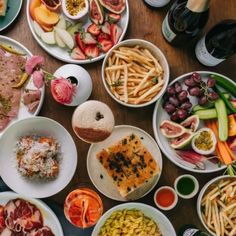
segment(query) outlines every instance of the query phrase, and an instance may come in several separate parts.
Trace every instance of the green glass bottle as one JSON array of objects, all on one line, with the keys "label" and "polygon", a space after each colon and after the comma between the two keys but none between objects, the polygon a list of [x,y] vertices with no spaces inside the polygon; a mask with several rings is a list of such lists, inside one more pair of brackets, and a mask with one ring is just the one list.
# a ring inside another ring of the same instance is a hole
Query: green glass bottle
[{"label": "green glass bottle", "polygon": [[193,225],[183,225],[185,226],[181,227],[178,233],[178,236],[210,236],[210,235],[198,229]]}]

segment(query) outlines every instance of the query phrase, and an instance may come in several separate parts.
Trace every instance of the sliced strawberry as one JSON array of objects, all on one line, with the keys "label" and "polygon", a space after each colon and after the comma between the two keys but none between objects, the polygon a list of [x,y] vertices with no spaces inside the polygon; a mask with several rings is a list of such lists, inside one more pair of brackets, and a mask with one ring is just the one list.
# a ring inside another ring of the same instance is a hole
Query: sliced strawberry
[{"label": "sliced strawberry", "polygon": [[109,23],[112,23],[110,24],[116,23],[121,19],[121,15],[119,14],[109,13],[108,15],[108,19]]},{"label": "sliced strawberry", "polygon": [[75,39],[77,44],[84,53],[84,51],[86,46],[82,41],[82,33],[78,33],[77,35],[76,33]]},{"label": "sliced strawberry", "polygon": [[101,27],[102,32],[106,34],[110,35],[110,33],[111,25],[106,21]]},{"label": "sliced strawberry", "polygon": [[105,39],[101,39],[99,42],[100,49],[105,53],[107,52],[112,48],[113,44],[111,40]]},{"label": "sliced strawberry", "polygon": [[85,60],[86,58],[86,56],[85,55],[79,47],[76,47],[72,50],[71,54],[71,58],[77,60]]},{"label": "sliced strawberry", "polygon": [[81,36],[83,36],[81,38],[83,43],[88,44],[96,44],[97,42],[90,33],[86,32],[83,32]]},{"label": "sliced strawberry", "polygon": [[110,35],[106,34],[102,32],[98,35],[97,40],[100,41],[103,39],[111,40],[111,39]]},{"label": "sliced strawberry", "polygon": [[93,23],[94,24],[89,25],[89,27],[87,29],[88,32],[95,36],[99,35],[101,31],[99,26]]},{"label": "sliced strawberry", "polygon": [[122,29],[116,24],[112,24],[111,27],[111,37],[113,44],[116,44],[119,40],[120,37],[122,33]]},{"label": "sliced strawberry", "polygon": [[99,56],[99,48],[95,45],[88,45],[85,49],[85,55],[90,58],[94,58]]}]

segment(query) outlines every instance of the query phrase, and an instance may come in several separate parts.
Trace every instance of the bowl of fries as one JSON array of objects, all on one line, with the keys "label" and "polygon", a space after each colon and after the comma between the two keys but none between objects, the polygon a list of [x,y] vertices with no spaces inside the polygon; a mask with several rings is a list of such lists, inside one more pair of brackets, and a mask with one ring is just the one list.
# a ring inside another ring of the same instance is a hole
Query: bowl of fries
[{"label": "bowl of fries", "polygon": [[121,42],[114,46],[107,54],[103,62],[102,69],[102,79],[106,90],[112,98],[122,105],[135,108],[147,106],[156,101],[162,96],[165,91],[169,81],[169,65],[164,55],[158,47],[147,41],[139,39],[129,39]]},{"label": "bowl of fries", "polygon": [[213,179],[204,186],[201,191],[198,197],[197,204],[197,209],[198,215],[202,223],[211,235],[218,236],[226,236],[224,235],[235,236],[236,234],[236,177],[226,176],[221,176]]}]

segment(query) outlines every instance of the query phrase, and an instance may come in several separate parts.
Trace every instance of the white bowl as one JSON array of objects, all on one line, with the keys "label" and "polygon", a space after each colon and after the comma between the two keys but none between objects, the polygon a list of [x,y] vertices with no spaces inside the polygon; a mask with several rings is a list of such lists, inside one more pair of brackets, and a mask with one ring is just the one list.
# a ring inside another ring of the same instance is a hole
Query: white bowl
[{"label": "white bowl", "polygon": [[[154,201],[157,207],[161,209],[161,210],[165,210],[165,211],[173,209],[177,204],[178,202],[178,196],[176,192],[172,187],[167,186],[163,186],[159,188],[158,188],[155,193],[154,196]],[[163,189],[167,189],[169,190],[174,194],[175,198],[174,202],[168,207],[164,207],[158,204],[158,202],[156,200],[156,196],[158,192],[162,190]]]},{"label": "white bowl", "polygon": [[114,211],[126,209],[134,209],[139,210],[143,212],[145,216],[152,218],[158,225],[161,231],[163,236],[176,236],[176,233],[171,223],[167,217],[162,213],[158,210],[153,207],[150,206],[142,203],[138,203],[130,202],[132,203],[127,203],[118,205],[112,208],[105,213],[100,219],[96,225],[93,231],[91,236],[98,236],[101,228],[104,224],[105,222],[110,216]]},{"label": "white bowl", "polygon": [[84,0],[85,2],[85,8],[81,10],[81,11],[76,14],[78,15],[73,16],[67,11],[66,4],[67,0],[62,0],[62,9],[64,14],[70,19],[74,20],[78,20],[82,18],[88,13],[89,9],[89,5],[88,0]]},{"label": "white bowl", "polygon": [[[159,99],[156,104],[154,109],[153,116],[153,129],[155,138],[161,150],[168,159],[176,165],[183,169],[184,169],[191,172],[200,173],[211,173],[219,171],[224,169],[227,167],[224,165],[219,166],[209,161],[205,161],[206,167],[206,168],[202,170],[203,169],[195,169],[190,166],[185,165],[185,162],[178,158],[176,153],[174,149],[171,148],[168,139],[161,133],[160,129],[160,125],[162,121],[166,119],[170,119],[168,114],[164,110],[161,103],[163,99]],[[194,71],[198,73],[205,79],[207,78],[209,74],[217,75],[222,77],[226,80],[227,80],[236,85],[236,83],[232,80],[225,76],[221,74],[209,71]],[[178,81],[182,83],[184,79],[190,76],[193,72],[189,72],[178,77],[169,84],[169,85],[173,85],[174,83]],[[190,100],[195,106],[197,99],[191,96]],[[200,122],[200,126],[199,129],[203,127],[205,127],[203,123],[204,122]]]},{"label": "white bowl", "polygon": [[[176,178],[175,183],[174,181],[174,186],[175,190],[178,195],[179,196],[184,199],[190,199],[192,198],[198,193],[199,189],[199,183],[197,179],[193,176],[188,174],[183,174],[185,175],[182,175]],[[177,186],[178,183],[180,179],[184,178],[185,177],[192,179],[195,185],[194,191],[191,194],[187,195],[183,195],[178,191]]]},{"label": "white bowl", "polygon": [[[108,53],[106,55],[102,65],[102,80],[106,90],[111,97],[116,101],[122,105],[129,107],[136,108],[148,106],[156,101],[162,96],[166,89],[169,81],[169,66],[165,56],[159,48],[153,44],[147,41],[140,39],[130,39],[121,42],[112,47]],[[148,102],[141,104],[133,105],[135,104],[129,104],[122,101],[116,98],[111,91],[106,81],[105,76],[105,69],[108,59],[114,50],[115,50],[121,46],[137,46],[135,45],[140,45],[140,46],[148,49],[154,56],[154,57],[158,59],[164,71],[164,78],[163,76],[164,81],[165,81],[163,86],[159,93],[151,100]]]},{"label": "white bowl", "polygon": [[204,195],[207,190],[211,184],[213,184],[223,179],[231,178],[235,178],[236,181],[236,176],[231,176],[225,175],[227,176],[219,176],[211,180],[203,186],[203,187],[200,192],[198,196],[197,203],[197,213],[200,220],[203,225],[208,232],[212,235],[216,236],[216,235],[213,231],[212,232],[209,228],[205,223],[202,217],[201,212],[201,202]]},{"label": "white bowl", "polygon": [[[75,144],[70,134],[62,125],[51,119],[43,117],[34,117],[18,121],[7,128],[0,140],[0,147],[5,147],[0,149],[0,172],[3,180],[11,189],[20,194],[28,197],[37,198],[45,198],[53,195],[65,188],[72,178],[75,172],[77,164],[77,152]],[[61,158],[59,175],[53,180],[47,181],[31,180],[24,177],[19,173],[16,167],[17,163],[15,150],[16,144],[20,137],[31,134],[36,134],[50,136],[54,137],[59,142],[61,150]]]}]

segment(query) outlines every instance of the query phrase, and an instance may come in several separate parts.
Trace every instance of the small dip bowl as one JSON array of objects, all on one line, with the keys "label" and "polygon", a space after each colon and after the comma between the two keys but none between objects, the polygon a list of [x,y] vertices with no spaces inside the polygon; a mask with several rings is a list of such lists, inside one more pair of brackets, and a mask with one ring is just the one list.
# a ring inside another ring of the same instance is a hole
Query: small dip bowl
[{"label": "small dip bowl", "polygon": [[188,199],[192,198],[197,194],[199,189],[199,185],[198,181],[194,176],[187,174],[183,175],[182,175],[177,178],[176,179],[174,184],[175,190],[180,197],[184,199]]},{"label": "small dip bowl", "polygon": [[[63,12],[69,19],[74,20],[78,20],[82,18],[88,13],[89,9],[89,4],[88,0],[62,0],[62,8]],[[84,2],[84,4],[83,8],[77,11],[76,10],[77,7],[79,8],[79,4],[78,7],[77,4],[81,3],[79,2]]]},{"label": "small dip bowl", "polygon": [[154,201],[157,207],[162,210],[169,210],[173,209],[176,205],[178,201],[178,195],[177,195],[175,190],[171,187],[167,186],[163,186],[156,190],[155,194],[154,195]]}]

